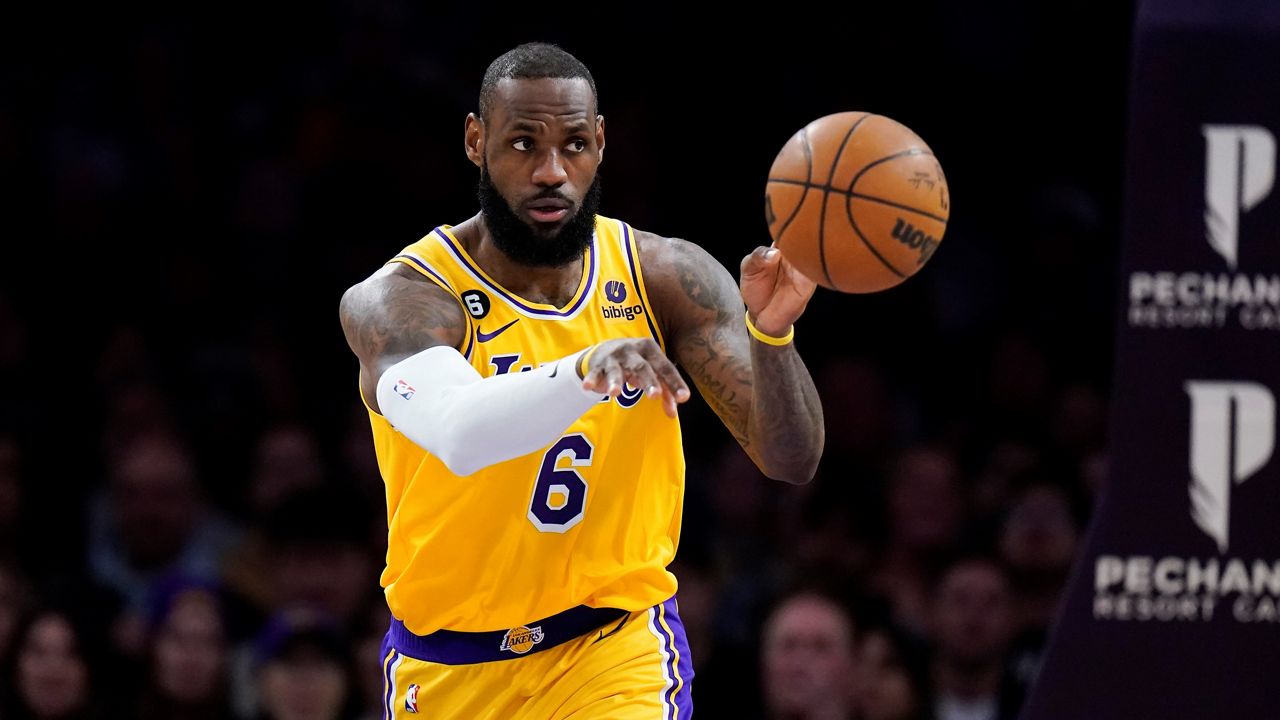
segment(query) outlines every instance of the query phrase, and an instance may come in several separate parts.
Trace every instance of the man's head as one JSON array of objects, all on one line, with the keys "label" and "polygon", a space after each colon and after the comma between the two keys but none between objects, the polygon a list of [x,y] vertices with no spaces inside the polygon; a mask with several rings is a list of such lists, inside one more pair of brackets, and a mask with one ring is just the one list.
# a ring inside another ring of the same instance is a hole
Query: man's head
[{"label": "man's head", "polygon": [[134,441],[115,457],[110,471],[113,508],[123,546],[131,564],[138,569],[151,570],[175,561],[182,553],[201,514],[202,503],[193,460],[181,444],[168,436],[146,435]]},{"label": "man's head", "polygon": [[926,446],[916,446],[904,452],[893,469],[888,493],[889,513],[892,541],[916,556],[930,556],[946,552],[955,541],[963,520],[965,499],[957,464],[953,456],[943,449]]},{"label": "man's head", "polygon": [[849,613],[836,601],[822,594],[811,592],[803,592],[785,599],[771,613],[763,629],[762,656],[766,701],[773,717],[796,717],[827,713],[834,709],[848,709],[853,702],[852,689],[854,666],[854,628]]},{"label": "man's head", "polygon": [[939,658],[960,668],[982,669],[1002,660],[1012,636],[1013,626],[1011,591],[1004,569],[996,559],[983,555],[960,557],[944,570],[936,587],[933,611],[933,627]]},{"label": "man's head", "polygon": [[531,266],[559,266],[575,261],[589,244],[600,199],[599,167],[605,142],[603,117],[598,115],[595,82],[582,62],[552,44],[530,43],[515,48],[496,59],[487,70],[480,90],[479,113],[467,115],[464,144],[469,158],[480,168],[478,195],[485,222],[498,248],[518,263]]}]

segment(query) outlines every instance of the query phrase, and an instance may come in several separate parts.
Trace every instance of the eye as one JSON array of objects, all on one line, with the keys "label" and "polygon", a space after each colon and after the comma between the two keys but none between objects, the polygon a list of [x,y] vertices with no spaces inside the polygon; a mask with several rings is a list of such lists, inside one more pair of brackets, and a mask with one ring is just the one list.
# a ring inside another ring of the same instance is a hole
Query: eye
[{"label": "eye", "polygon": [[512,146],[515,149],[519,151],[524,151],[531,150],[533,145],[531,138],[519,138],[513,141]]},{"label": "eye", "polygon": [[569,148],[574,152],[584,152],[587,148],[587,144],[586,140],[579,138],[569,141]]}]

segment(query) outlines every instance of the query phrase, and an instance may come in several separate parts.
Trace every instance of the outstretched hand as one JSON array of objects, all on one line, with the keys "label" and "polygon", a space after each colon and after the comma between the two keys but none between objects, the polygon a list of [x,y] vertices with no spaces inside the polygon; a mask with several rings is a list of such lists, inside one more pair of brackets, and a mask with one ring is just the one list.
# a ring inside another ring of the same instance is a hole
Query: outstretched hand
[{"label": "outstretched hand", "polygon": [[776,337],[785,336],[793,323],[803,312],[816,288],[816,283],[805,276],[783,257],[781,251],[774,247],[758,247],[741,262],[740,288],[742,296],[755,327],[765,334]]},{"label": "outstretched hand", "polygon": [[676,417],[677,405],[689,399],[690,391],[675,366],[666,356],[659,345],[650,338],[621,338],[602,342],[589,357],[583,380],[583,387],[615,398],[620,395],[625,384],[641,390],[652,398],[661,399],[667,416]]}]

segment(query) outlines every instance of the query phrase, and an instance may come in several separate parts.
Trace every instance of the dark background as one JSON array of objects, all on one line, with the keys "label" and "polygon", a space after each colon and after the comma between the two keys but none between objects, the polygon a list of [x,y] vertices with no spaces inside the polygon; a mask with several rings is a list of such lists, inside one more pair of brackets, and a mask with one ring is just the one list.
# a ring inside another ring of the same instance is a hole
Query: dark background
[{"label": "dark background", "polygon": [[[0,436],[13,448],[10,559],[28,611],[68,588],[107,584],[88,563],[92,506],[99,500],[112,523],[112,468],[139,437],[162,436],[189,451],[207,511],[251,535],[277,507],[252,501],[268,434],[285,426],[307,438],[321,471],[305,484],[355,501],[336,504],[363,518],[354,532],[376,572],[385,513],[356,389],[356,367],[336,320],[340,293],[436,225],[460,222],[475,212],[475,171],[462,152],[462,129],[488,62],[520,41],[558,42],[592,69],[608,128],[602,213],[706,247],[736,275],[739,258],[767,239],[761,196],[776,151],[803,124],[834,111],[869,110],[901,120],[929,143],[948,174],[953,210],[945,240],[927,267],[901,287],[869,297],[820,291],[796,329],[797,346],[820,385],[828,422],[827,453],[817,481],[800,491],[769,484],[745,466],[726,432],[699,400],[683,410],[690,487],[679,563],[709,583],[712,647],[754,650],[758,623],[775,595],[812,574],[838,581],[853,606],[895,603],[873,581],[896,543],[887,491],[903,456],[925,448],[945,456],[962,520],[946,545],[996,552],[1003,519],[1018,499],[1018,482],[985,484],[1005,460],[1061,489],[1082,528],[1104,455],[1132,7],[1102,0],[1059,3],[855,3],[839,11],[794,3],[693,15],[691,6],[532,4],[517,7],[339,2],[287,5],[231,3],[179,11],[128,11],[110,7],[25,9],[0,22],[0,196],[7,229],[0,238]],[[278,605],[249,603],[224,587],[229,640],[253,638]],[[853,548],[843,560],[803,551],[833,537]],[[794,519],[777,521],[775,510],[793,505]],[[756,552],[757,567],[735,559]]]}]

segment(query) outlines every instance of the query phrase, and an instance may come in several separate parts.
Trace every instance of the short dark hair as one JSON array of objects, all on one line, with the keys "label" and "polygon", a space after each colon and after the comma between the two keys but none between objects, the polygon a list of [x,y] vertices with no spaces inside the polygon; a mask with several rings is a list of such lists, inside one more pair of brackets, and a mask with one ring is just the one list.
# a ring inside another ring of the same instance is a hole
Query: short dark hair
[{"label": "short dark hair", "polygon": [[480,118],[487,123],[491,115],[494,90],[500,81],[506,79],[534,79],[545,78],[566,79],[581,78],[586,80],[591,89],[593,99],[598,107],[598,96],[594,79],[585,65],[572,55],[554,44],[534,42],[523,44],[505,53],[493,61],[487,69],[482,82],[479,97]]}]

